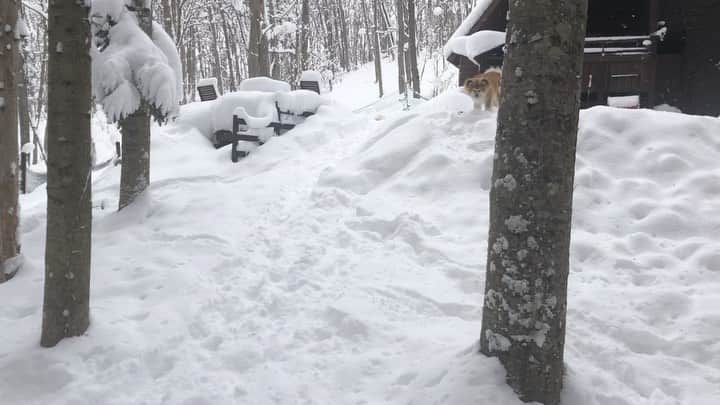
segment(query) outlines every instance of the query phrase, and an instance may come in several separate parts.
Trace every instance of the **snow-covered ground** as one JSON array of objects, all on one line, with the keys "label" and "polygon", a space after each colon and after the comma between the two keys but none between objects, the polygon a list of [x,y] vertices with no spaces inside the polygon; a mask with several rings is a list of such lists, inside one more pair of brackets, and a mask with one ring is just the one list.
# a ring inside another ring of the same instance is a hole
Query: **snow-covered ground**
[{"label": "snow-covered ground", "polygon": [[[496,360],[477,355],[475,344],[480,331],[495,115],[483,112],[457,113],[469,101],[452,92],[410,111],[352,113],[357,105],[322,106],[318,114],[283,137],[275,137],[237,165],[230,162],[228,149],[214,150],[197,129],[180,126],[153,129],[152,186],[144,198],[120,213],[115,212],[120,169],[111,167],[95,174],[93,199],[110,209],[94,209],[92,325],[85,337],[66,340],[52,350],[39,348],[45,224],[45,189],[23,196],[22,236],[28,265],[16,278],[0,287],[0,401],[3,405],[74,404],[249,404],[399,404],[521,404],[504,383],[504,371]],[[566,353],[568,370],[563,405],[717,404],[720,397],[720,154],[720,120],[663,112],[597,108],[583,112],[579,139]],[[344,95],[361,105],[373,89],[346,76]]]}]

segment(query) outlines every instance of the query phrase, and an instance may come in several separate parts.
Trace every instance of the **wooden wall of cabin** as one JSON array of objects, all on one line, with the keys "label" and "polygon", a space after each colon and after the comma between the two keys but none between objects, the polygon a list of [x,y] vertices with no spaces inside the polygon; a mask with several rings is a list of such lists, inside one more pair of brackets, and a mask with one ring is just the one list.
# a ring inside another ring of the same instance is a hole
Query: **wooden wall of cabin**
[{"label": "wooden wall of cabin", "polygon": [[720,0],[683,0],[682,4],[684,8],[684,26],[686,34],[686,41],[684,75],[684,100],[679,108],[688,113],[716,116],[720,115],[720,98],[718,94],[720,90],[720,27]]},{"label": "wooden wall of cabin", "polygon": [[720,31],[717,27],[720,20],[720,0],[661,0],[659,10],[659,20],[665,21],[668,28],[668,35],[659,48],[656,91],[658,103],[665,103],[678,107],[685,113],[719,116],[720,112],[720,99],[717,94],[720,87]]},{"label": "wooden wall of cabin", "polygon": [[[654,105],[665,103],[678,107],[686,113],[719,116],[720,112],[720,48],[720,0],[657,0],[650,2],[651,8],[650,29],[656,28],[654,21],[664,21],[668,28],[668,35],[665,42],[661,43],[658,51]],[[486,19],[477,23],[472,32],[482,29],[490,29],[503,30],[506,23],[507,1],[495,1],[496,6]],[[461,87],[466,79],[476,74],[479,70],[478,65],[463,57],[459,73],[459,83]]]}]

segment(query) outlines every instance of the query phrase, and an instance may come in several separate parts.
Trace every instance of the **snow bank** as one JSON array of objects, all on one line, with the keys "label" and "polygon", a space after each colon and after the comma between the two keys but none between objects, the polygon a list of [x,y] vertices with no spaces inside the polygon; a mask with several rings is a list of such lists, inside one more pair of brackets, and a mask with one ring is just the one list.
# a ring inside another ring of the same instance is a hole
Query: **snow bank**
[{"label": "snow bank", "polygon": [[291,86],[287,82],[272,79],[267,77],[258,77],[254,78],[249,78],[244,80],[240,83],[239,90],[242,91],[251,91],[274,92],[287,92],[291,91]]},{"label": "snow bank", "polygon": [[[275,104],[276,97],[274,93],[270,93],[258,91],[240,91],[225,94],[213,102],[213,106],[211,110],[212,130],[211,134],[220,130],[232,131],[233,127],[233,116],[240,107],[243,110],[241,114],[253,118],[257,117],[270,122],[278,120],[278,113]],[[273,128],[265,128],[263,129],[254,129],[255,133],[264,139],[273,135]],[[259,121],[252,119],[253,123],[259,126]]]},{"label": "snow bank", "polygon": [[[231,163],[226,150],[214,150],[198,131],[177,125],[153,129],[152,184],[144,199],[120,213],[95,208],[93,230],[92,325],[86,336],[65,341],[55,349],[41,349],[37,342],[41,317],[46,193],[42,190],[22,197],[22,235],[26,266],[11,283],[0,285],[0,389],[3,405],[56,403],[129,404],[274,404],[288,399],[310,404],[521,404],[506,384],[498,360],[478,356],[474,344],[480,331],[490,184],[496,117],[492,113],[440,107],[460,104],[457,92],[409,113],[389,113],[381,122],[331,106],[320,106],[318,113],[287,135],[274,138],[238,164]],[[578,151],[566,349],[567,373],[563,405],[715,404],[720,373],[720,243],[716,237],[720,224],[720,120],[653,111],[595,108],[582,113]],[[93,178],[93,201],[117,202],[119,167]],[[214,101],[189,107],[197,116],[219,107]]]},{"label": "snow bank", "polygon": [[[715,236],[720,226],[720,172],[720,120],[644,110],[624,110],[601,107],[583,112],[578,144],[566,357],[568,372],[563,404],[630,405],[648,403],[711,404],[718,396],[716,377],[720,373],[720,349],[715,338],[720,332],[720,244]],[[432,252],[477,252],[459,263],[476,262],[476,282],[482,279],[492,161],[495,117],[477,111],[459,115],[430,108],[420,116],[408,115],[387,123],[352,157],[323,174],[318,183],[324,195],[337,195],[357,209],[357,217],[348,220],[354,228],[383,243],[401,240],[425,264],[440,259]],[[397,381],[410,381],[397,403],[429,404],[440,403],[463,403],[468,398],[487,403],[513,403],[482,377],[487,366],[473,356],[473,348],[453,354],[438,355],[435,367],[427,357],[408,375],[401,374]],[[450,296],[417,286],[415,291],[432,300],[447,301]],[[482,286],[465,284],[477,292]]]},{"label": "snow bank", "polygon": [[292,92],[282,93],[277,93],[277,100],[279,108],[283,111],[292,112],[296,114],[301,114],[305,112],[315,113],[321,105],[329,103],[328,101],[318,94],[312,91],[306,90],[297,90]]},{"label": "snow bank", "polygon": [[208,138],[214,133],[213,114],[213,110],[218,100],[215,100],[204,102],[195,102],[186,104],[181,106],[179,115],[175,122],[180,127],[191,128],[195,129]]}]

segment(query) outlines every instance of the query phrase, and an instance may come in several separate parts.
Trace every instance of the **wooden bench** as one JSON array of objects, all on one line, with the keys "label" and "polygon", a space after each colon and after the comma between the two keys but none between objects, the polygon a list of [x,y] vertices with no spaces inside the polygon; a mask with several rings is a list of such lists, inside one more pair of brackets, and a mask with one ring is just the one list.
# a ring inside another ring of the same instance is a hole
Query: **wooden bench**
[{"label": "wooden bench", "polygon": [[[231,145],[231,160],[236,163],[242,158],[249,155],[249,151],[238,150],[240,142],[252,142],[260,145],[264,144],[261,138],[248,132],[252,129],[261,129],[259,128],[249,128],[245,119],[235,114],[233,117],[233,127],[232,131],[222,130],[216,132],[213,136],[213,142],[216,149],[229,145]],[[305,119],[315,114],[312,112],[305,112],[298,114],[286,111],[282,111],[277,103],[276,105],[278,121],[274,121],[262,128],[272,128],[275,136],[280,136],[296,127],[297,123],[291,122],[283,121],[282,117],[292,117]]]}]

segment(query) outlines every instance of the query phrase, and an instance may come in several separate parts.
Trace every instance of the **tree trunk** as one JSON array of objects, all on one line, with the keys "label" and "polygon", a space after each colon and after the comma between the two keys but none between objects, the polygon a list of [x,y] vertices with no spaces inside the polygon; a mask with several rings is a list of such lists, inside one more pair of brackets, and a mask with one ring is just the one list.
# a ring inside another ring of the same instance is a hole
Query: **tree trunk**
[{"label": "tree trunk", "polygon": [[[119,205],[118,209],[121,210],[132,203],[136,198],[146,190],[150,183],[150,113],[147,101],[143,100],[138,110],[129,116],[119,121],[122,138],[122,160]],[[131,0],[136,10],[139,26],[152,39],[152,8],[149,0]]]},{"label": "tree trunk", "polygon": [[[18,156],[19,152],[17,135],[17,98],[16,67],[18,55],[18,44],[15,38],[14,31],[0,33],[0,129],[0,185],[0,230],[0,283],[5,282],[16,272],[20,263],[20,242],[18,238],[19,211],[18,200]],[[18,2],[5,1],[0,7],[0,27],[15,27],[17,22]]]},{"label": "tree trunk", "polygon": [[25,71],[25,57],[22,52],[19,52],[17,56],[17,96],[20,132],[20,146],[30,142],[30,119],[28,93],[28,83]]},{"label": "tree trunk", "polygon": [[250,35],[248,47],[248,68],[250,77],[266,76],[270,76],[269,68],[268,45],[267,37],[264,32],[265,26],[265,5],[264,0],[249,0],[250,4]]},{"label": "tree trunk", "polygon": [[173,31],[173,24],[172,11],[169,0],[161,0],[161,5],[163,16],[163,27],[167,34],[173,38],[177,42],[178,38],[175,35]]},{"label": "tree trunk", "polygon": [[383,87],[382,70],[382,63],[380,49],[378,29],[378,7],[377,0],[373,0],[373,30],[374,62],[376,77],[376,81],[378,85],[379,92],[379,96],[381,99],[384,95]]},{"label": "tree trunk", "polygon": [[82,3],[75,0],[56,0],[51,2],[48,10],[50,47],[48,73],[48,134],[47,231],[46,240],[44,301],[41,345],[47,347],[55,346],[63,338],[82,335],[89,325],[89,300],[92,214],[91,209],[91,144],[90,121],[91,99],[90,28],[88,22],[88,9]]},{"label": "tree trunk", "polygon": [[[271,35],[268,41],[269,51],[268,49],[269,67],[270,77],[277,80],[282,80],[281,73],[282,54],[276,51],[278,50],[279,38],[275,35]],[[278,23],[282,23],[280,19],[276,18],[276,4],[274,0],[266,0],[267,16],[268,28],[272,27],[276,28]]]},{"label": "tree trunk", "polygon": [[228,91],[234,91],[236,87],[235,78],[235,71],[233,61],[231,41],[230,28],[229,29],[226,16],[223,10],[219,9],[218,11],[220,14],[222,22],[224,42],[225,46],[225,55],[227,62],[229,71],[228,74],[229,80],[228,87]]},{"label": "tree trunk", "polygon": [[335,24],[339,29],[338,37],[340,38],[339,44],[341,49],[341,66],[346,70],[350,70],[349,55],[349,44],[348,23],[343,6],[336,0],[335,7],[338,15],[337,17],[339,21]]},{"label": "tree trunk", "polygon": [[507,381],[523,401],[536,401],[545,404],[559,404],[562,385],[569,252],[576,142],[580,101],[580,79],[583,57],[587,0],[528,0],[510,3],[510,19],[508,27],[508,49],[503,68],[502,100],[499,112],[492,183],[485,297],[480,345],[482,354],[498,357],[507,371]]},{"label": "tree trunk", "polygon": [[307,69],[309,38],[309,27],[310,19],[309,0],[302,0],[301,17],[301,22],[298,34],[298,64],[299,70],[298,75]]},{"label": "tree trunk", "polygon": [[209,21],[209,26],[212,38],[211,48],[213,57],[213,75],[218,81],[218,90],[222,95],[223,91],[223,78],[219,47],[220,45],[218,39],[217,27],[218,21],[215,21],[214,10],[213,11],[214,4],[209,4],[206,9],[207,9]]},{"label": "tree trunk", "polygon": [[403,0],[396,0],[397,31],[397,52],[398,74],[398,88],[400,94],[404,94],[406,90],[405,60],[405,50],[406,38],[405,33],[404,10]]},{"label": "tree trunk", "polygon": [[417,53],[417,45],[415,0],[408,0],[408,7],[407,11],[408,19],[409,42],[408,53],[409,58],[408,62],[410,66],[411,77],[409,78],[412,82],[413,90],[413,98],[420,98],[420,78],[418,70]]}]

